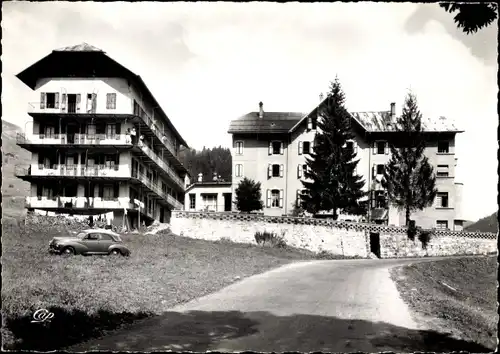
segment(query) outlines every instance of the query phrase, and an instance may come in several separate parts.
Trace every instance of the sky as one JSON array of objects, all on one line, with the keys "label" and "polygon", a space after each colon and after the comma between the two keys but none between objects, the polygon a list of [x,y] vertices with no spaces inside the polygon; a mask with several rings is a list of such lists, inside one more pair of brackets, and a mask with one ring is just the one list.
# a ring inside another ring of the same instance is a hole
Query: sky
[{"label": "sky", "polygon": [[27,114],[27,103],[34,93],[14,76],[55,49],[85,42],[103,50],[112,58],[141,76],[177,129],[191,147],[230,146],[231,137],[227,132],[230,121],[258,108],[258,102],[263,101],[265,111],[310,112],[319,101],[319,93],[327,92],[331,81],[338,75],[346,96],[349,111],[389,110],[391,102],[396,102],[398,115],[409,88],[415,93],[424,118],[444,116],[452,119],[465,131],[456,138],[457,169],[455,181],[464,183],[463,209],[466,219],[476,220],[497,210],[497,138],[497,23],[473,35],[466,35],[453,24],[453,16],[435,4],[399,3],[231,3],[89,2],[2,2],[3,119],[23,127],[30,118]]}]

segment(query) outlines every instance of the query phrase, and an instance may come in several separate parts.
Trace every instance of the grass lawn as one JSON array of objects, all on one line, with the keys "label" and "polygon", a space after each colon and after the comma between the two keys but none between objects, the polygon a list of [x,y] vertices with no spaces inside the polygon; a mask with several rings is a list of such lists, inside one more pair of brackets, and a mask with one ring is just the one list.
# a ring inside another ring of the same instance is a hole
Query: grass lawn
[{"label": "grass lawn", "polygon": [[[291,249],[280,249],[233,243],[224,241],[212,242],[171,235],[122,235],[132,253],[130,257],[88,256],[75,256],[67,258],[48,254],[48,243],[53,236],[68,235],[65,231],[54,229],[42,229],[34,225],[26,227],[7,227],[3,228],[2,247],[3,256],[2,263],[2,333],[4,349],[53,350],[72,345],[104,334],[109,331],[144,317],[162,313],[172,306],[216,291],[234,282],[237,277],[244,278],[295,261],[313,259],[317,256],[313,252]],[[34,311],[43,308],[48,309],[55,314],[50,323],[34,324],[30,322]]]},{"label": "grass lawn", "polygon": [[[445,260],[416,264],[392,270],[392,275],[403,298],[414,311],[431,326],[438,326],[437,330],[454,333],[465,339],[473,341],[491,349],[495,351],[498,319],[497,310],[497,261],[496,256],[483,257],[479,256]],[[437,316],[438,322],[431,323],[429,319]]]}]

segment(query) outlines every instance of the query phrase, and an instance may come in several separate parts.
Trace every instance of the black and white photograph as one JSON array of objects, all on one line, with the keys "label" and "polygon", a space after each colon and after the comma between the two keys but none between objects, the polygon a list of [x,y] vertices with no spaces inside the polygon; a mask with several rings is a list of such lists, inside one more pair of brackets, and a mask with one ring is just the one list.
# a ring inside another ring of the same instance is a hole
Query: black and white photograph
[{"label": "black and white photograph", "polygon": [[498,3],[441,2],[180,2],[6,1],[2,3],[2,128],[1,351],[72,352],[305,352],[376,353],[454,352],[489,353],[497,350],[498,336],[498,90]]}]

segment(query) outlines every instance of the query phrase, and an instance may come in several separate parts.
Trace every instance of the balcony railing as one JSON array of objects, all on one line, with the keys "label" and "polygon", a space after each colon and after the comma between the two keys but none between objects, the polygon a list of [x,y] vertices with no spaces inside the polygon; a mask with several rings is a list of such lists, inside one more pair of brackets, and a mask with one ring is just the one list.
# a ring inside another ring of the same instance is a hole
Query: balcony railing
[{"label": "balcony railing", "polygon": [[79,165],[62,165],[55,164],[51,165],[39,164],[33,164],[29,166],[15,166],[15,174],[17,177],[32,176],[68,176],[91,177],[95,176],[100,177],[130,177],[130,171],[127,165],[116,165],[113,167],[102,165],[91,166],[87,167]]},{"label": "balcony railing", "polygon": [[34,197],[26,197],[26,207],[31,208],[83,208],[121,209],[125,208],[130,209],[136,209],[136,206],[128,201],[128,198],[114,198],[92,197],[88,198],[84,197],[50,196],[38,196]]},{"label": "balcony railing", "polygon": [[28,137],[23,133],[18,133],[16,138],[17,144],[43,144],[50,145],[63,144],[98,145],[131,145],[131,141],[126,134],[34,134]]},{"label": "balcony railing", "polygon": [[62,104],[59,102],[50,103],[46,102],[42,104],[41,102],[29,102],[28,105],[28,113],[58,113],[79,114],[96,113],[96,107],[89,107],[85,104],[79,103],[64,103]]},{"label": "balcony railing", "polygon": [[167,200],[167,202],[171,204],[174,208],[178,210],[182,210],[183,206],[184,205],[169,194],[161,189],[156,183],[152,181],[144,174],[142,174],[136,171],[132,171],[132,177],[136,178],[146,185],[146,186],[157,194],[161,197]]},{"label": "balcony railing", "polygon": [[174,157],[178,158],[178,150],[173,142],[170,141],[163,132],[163,130],[156,124],[153,121],[145,112],[142,112],[138,113],[134,113],[142,119],[145,124],[149,127],[158,138],[167,148]]},{"label": "balcony railing", "polygon": [[185,184],[184,186],[184,181],[179,177],[173,169],[169,166],[156,154],[148,147],[144,144],[143,143],[139,143],[138,145],[145,154],[155,162],[158,166],[164,170],[165,170],[168,175],[180,188],[184,190]]}]

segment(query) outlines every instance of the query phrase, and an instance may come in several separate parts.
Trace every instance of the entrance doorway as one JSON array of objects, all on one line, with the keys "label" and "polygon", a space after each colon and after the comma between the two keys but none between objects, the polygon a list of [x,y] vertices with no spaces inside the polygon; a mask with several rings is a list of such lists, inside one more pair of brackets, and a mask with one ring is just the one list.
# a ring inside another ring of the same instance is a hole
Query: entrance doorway
[{"label": "entrance doorway", "polygon": [[232,194],[230,193],[224,193],[224,211],[230,211],[232,210],[231,206],[232,202],[231,200],[232,198]]},{"label": "entrance doorway", "polygon": [[379,233],[371,232],[370,233],[370,252],[374,254],[379,258],[380,258],[380,237]]}]

